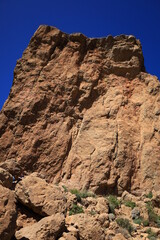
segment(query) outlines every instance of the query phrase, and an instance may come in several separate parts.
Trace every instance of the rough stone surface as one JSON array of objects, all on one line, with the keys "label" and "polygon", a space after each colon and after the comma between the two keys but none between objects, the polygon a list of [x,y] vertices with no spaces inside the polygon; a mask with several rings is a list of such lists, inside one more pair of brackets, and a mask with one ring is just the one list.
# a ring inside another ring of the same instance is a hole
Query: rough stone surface
[{"label": "rough stone surface", "polygon": [[103,229],[98,221],[97,221],[92,217],[86,214],[77,214],[79,215],[68,216],[66,219],[66,224],[69,225],[74,225],[78,230],[79,234],[79,238],[85,240],[89,240],[87,239],[94,240],[104,240],[105,238],[104,230]]},{"label": "rough stone surface", "polygon": [[12,187],[13,177],[11,174],[4,169],[2,168],[0,168],[0,184],[4,185],[3,186],[7,188],[11,188]]},{"label": "rough stone surface", "polygon": [[[140,239],[144,239],[148,236],[142,223],[138,226],[132,219],[133,211],[129,204],[132,200],[139,210],[136,218],[140,216],[142,220],[149,221],[147,227],[153,230],[159,238],[160,195],[159,191],[160,181],[160,84],[157,78],[145,72],[141,43],[132,36],[121,35],[116,37],[109,36],[105,38],[97,39],[88,38],[82,34],[66,34],[53,27],[45,26],[40,26],[32,38],[21,59],[17,63],[14,73],[14,79],[10,94],[0,113],[0,167],[6,170],[0,170],[1,189],[0,202],[0,239],[9,240],[16,230],[16,239],[50,239],[77,240]],[[111,214],[105,194],[121,195],[119,207],[115,211],[115,220]],[[3,186],[10,187],[11,179],[6,171],[19,180],[22,175],[26,175],[16,186],[18,219],[15,227],[16,215],[14,193]],[[68,191],[74,189],[88,190],[101,196],[81,198],[79,199]],[[126,219],[134,226],[131,235],[126,229],[119,226],[116,221],[119,217]],[[85,213],[69,216],[70,209],[77,204]],[[149,200],[156,219],[151,221],[146,205]],[[65,220],[63,215],[57,215],[58,212],[65,213]],[[152,190],[153,196],[147,196]],[[38,174],[32,174],[35,170]]]},{"label": "rough stone surface", "polygon": [[5,240],[10,240],[14,234],[15,233],[16,221],[17,214],[16,211],[15,197],[14,192],[11,191],[11,190],[0,185],[0,239]]},{"label": "rough stone surface", "polygon": [[155,206],[159,208],[160,208],[160,191],[154,191],[153,194],[152,202],[153,201]]},{"label": "rough stone surface", "polygon": [[132,219],[138,219],[140,216],[140,212],[139,208],[136,207],[132,210],[131,215]]},{"label": "rough stone surface", "polygon": [[9,173],[15,177],[15,179],[18,179],[19,175],[20,177],[21,175],[23,172],[23,171],[19,163],[20,162],[18,162],[14,159],[6,159],[6,161],[2,162],[0,162],[0,167],[4,169],[9,172]]},{"label": "rough stone surface", "polygon": [[159,160],[160,156],[160,85],[157,78],[144,72],[145,71],[141,46],[139,41],[132,36],[123,35],[115,37],[110,36],[100,39],[94,39],[88,38],[82,34],[74,34],[68,35],[53,27],[45,26],[40,26],[32,38],[21,59],[17,63],[14,73],[14,82],[9,96],[0,114],[0,162],[16,160],[23,170],[30,172],[37,171],[45,175],[47,179],[56,183],[61,182],[73,187],[90,189],[99,194],[110,192],[121,193],[125,190],[136,192],[147,189],[158,189],[160,182],[159,174],[160,170]]},{"label": "rough stone surface", "polygon": [[16,239],[19,240],[25,239],[30,240],[36,240],[34,239],[41,240],[55,240],[63,233],[65,226],[64,216],[60,214],[56,214],[44,218],[37,223],[33,224],[33,225],[23,228],[16,232]]},{"label": "rough stone surface", "polygon": [[44,216],[51,215],[58,213],[64,213],[66,209],[66,201],[65,197],[63,193],[59,187],[52,184],[48,184],[45,180],[38,177],[36,176],[39,174],[34,173],[24,178],[16,185],[15,193],[16,192],[17,197],[20,202],[40,215]]}]

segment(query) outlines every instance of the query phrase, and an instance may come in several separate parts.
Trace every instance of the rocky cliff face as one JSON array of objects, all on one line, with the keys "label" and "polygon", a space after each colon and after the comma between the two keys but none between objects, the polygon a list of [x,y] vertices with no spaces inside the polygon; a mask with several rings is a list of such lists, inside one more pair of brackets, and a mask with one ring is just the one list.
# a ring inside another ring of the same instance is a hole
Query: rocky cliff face
[{"label": "rocky cliff face", "polygon": [[66,34],[55,28],[47,26],[40,26],[32,38],[21,59],[17,63],[14,73],[13,85],[9,96],[0,114],[0,239],[7,240],[23,239],[34,240],[89,240],[160,239],[160,193],[159,189],[160,179],[160,84],[157,78],[145,72],[141,43],[132,36],[121,36],[96,39],[90,39],[81,34]]},{"label": "rocky cliff face", "polygon": [[68,35],[53,27],[45,26],[40,26],[32,38],[21,59],[17,63],[14,73],[13,85],[9,96],[0,114],[0,156],[1,166],[6,164],[10,173],[17,176],[21,174],[11,165],[17,163],[22,171],[29,173],[37,171],[44,175],[49,182],[60,183],[80,189],[89,189],[97,194],[116,193],[120,194],[125,190],[138,194],[144,189],[157,190],[160,184],[160,102],[160,85],[157,78],[146,73],[144,66],[143,56],[140,42],[133,37],[123,35],[115,37],[110,36],[106,38],[94,39],[88,38],[82,34],[74,34]]}]

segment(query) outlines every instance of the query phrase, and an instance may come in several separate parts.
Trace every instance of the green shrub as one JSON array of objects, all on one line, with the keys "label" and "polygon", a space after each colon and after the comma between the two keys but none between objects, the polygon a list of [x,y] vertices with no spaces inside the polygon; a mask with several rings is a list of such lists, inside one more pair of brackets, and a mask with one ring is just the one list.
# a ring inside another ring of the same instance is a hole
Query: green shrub
[{"label": "green shrub", "polygon": [[157,239],[157,234],[150,229],[152,228],[150,228],[146,230],[146,232],[148,235],[148,239],[155,240]]},{"label": "green shrub", "polygon": [[156,223],[158,228],[160,228],[160,216],[157,216]]},{"label": "green shrub", "polygon": [[117,197],[113,195],[109,195],[108,197],[110,212],[112,212],[114,214],[115,213],[115,209],[118,208],[119,208],[120,204],[120,202],[117,198]]},{"label": "green shrub", "polygon": [[70,191],[71,193],[76,195],[77,199],[77,201],[79,201],[80,203],[81,199],[81,198],[94,197],[96,196],[92,193],[85,191],[87,190],[80,191],[76,189],[71,189]]},{"label": "green shrub", "polygon": [[153,195],[151,190],[149,193],[145,195],[145,197],[150,199],[154,196]]},{"label": "green shrub", "polygon": [[136,208],[136,203],[131,201],[125,201],[124,204],[125,206],[130,207],[133,209],[135,206]]},{"label": "green shrub", "polygon": [[149,226],[149,220],[147,219],[144,220],[142,217],[137,218],[139,219],[135,219],[132,221],[136,224],[140,224],[139,225],[143,224],[144,227]]},{"label": "green shrub", "polygon": [[77,214],[84,213],[83,208],[82,207],[75,204],[73,204],[71,209],[69,211],[69,215],[73,215]]},{"label": "green shrub", "polygon": [[135,219],[132,221],[136,224],[141,225],[142,221],[143,221],[142,218],[137,218],[139,219]]},{"label": "green shrub", "polygon": [[62,185],[63,188],[65,192],[68,192],[68,190],[66,186],[64,185]]},{"label": "green shrub", "polygon": [[149,226],[149,220],[147,219],[142,221],[144,227]]},{"label": "green shrub", "polygon": [[152,202],[148,202],[146,207],[147,207],[148,214],[149,222],[151,222],[157,225],[157,227],[160,227],[160,216],[157,215],[154,211],[153,207]]},{"label": "green shrub", "polygon": [[134,230],[132,225],[130,223],[128,219],[119,218],[117,219],[116,220],[117,224],[121,227],[125,229],[131,234],[132,231]]}]

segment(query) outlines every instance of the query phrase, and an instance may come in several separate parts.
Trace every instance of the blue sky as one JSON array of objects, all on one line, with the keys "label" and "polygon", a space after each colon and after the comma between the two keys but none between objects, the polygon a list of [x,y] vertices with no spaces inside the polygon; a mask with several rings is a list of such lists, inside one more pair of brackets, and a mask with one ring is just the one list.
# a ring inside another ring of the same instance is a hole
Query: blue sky
[{"label": "blue sky", "polygon": [[81,32],[89,37],[99,37],[106,36],[110,34],[114,36],[121,34],[134,35],[141,41],[145,60],[146,71],[157,76],[160,80],[160,0],[80,0],[0,0],[0,110],[8,96],[13,80],[13,72],[17,59],[21,58],[23,52],[29,42],[31,37],[38,27],[39,25],[44,24],[54,26],[67,33],[77,32]]}]

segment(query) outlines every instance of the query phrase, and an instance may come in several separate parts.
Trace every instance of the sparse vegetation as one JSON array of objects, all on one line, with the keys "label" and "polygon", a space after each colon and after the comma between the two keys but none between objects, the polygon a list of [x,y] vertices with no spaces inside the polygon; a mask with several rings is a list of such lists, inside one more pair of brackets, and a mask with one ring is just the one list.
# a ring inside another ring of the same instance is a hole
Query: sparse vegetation
[{"label": "sparse vegetation", "polygon": [[149,226],[149,220],[148,219],[144,219],[141,217],[137,218],[139,219],[134,219],[133,221],[134,223],[139,225],[143,224],[144,227]]},{"label": "sparse vegetation", "polygon": [[63,188],[65,192],[68,192],[68,190],[66,186],[64,185],[62,185]]},{"label": "sparse vegetation", "polygon": [[156,224],[157,227],[160,227],[160,216],[158,216],[155,212],[153,207],[152,202],[148,202],[146,207],[147,207],[148,214],[149,222]]},{"label": "sparse vegetation", "polygon": [[115,213],[115,209],[118,208],[119,208],[120,204],[120,202],[117,198],[117,197],[113,195],[109,195],[108,198],[109,204],[110,212],[114,214]]},{"label": "sparse vegetation", "polygon": [[125,206],[130,207],[133,209],[135,206],[136,208],[136,203],[131,201],[125,201],[124,204]]},{"label": "sparse vegetation", "polygon": [[156,240],[157,238],[157,234],[150,229],[152,228],[149,228],[146,232],[148,235],[148,239],[152,240]]},{"label": "sparse vegetation", "polygon": [[96,213],[96,211],[92,210],[90,211],[90,215],[94,216]]},{"label": "sparse vegetation", "polygon": [[80,203],[81,199],[81,198],[94,197],[96,196],[92,193],[85,191],[87,190],[80,191],[76,189],[71,189],[70,191],[71,193],[76,195],[77,199],[77,201],[79,201]]},{"label": "sparse vegetation", "polygon": [[81,206],[74,204],[73,203],[71,210],[70,208],[69,213],[70,217],[72,215],[83,213],[84,213],[83,208]]},{"label": "sparse vegetation", "polygon": [[147,219],[145,220],[143,220],[143,225],[144,227],[149,226],[149,220]]},{"label": "sparse vegetation", "polygon": [[151,190],[149,193],[144,196],[147,198],[152,199],[153,195]]},{"label": "sparse vegetation", "polygon": [[125,229],[131,234],[131,233],[134,229],[132,225],[131,224],[128,219],[121,218],[117,218],[119,219],[116,219],[117,224],[121,227]]},{"label": "sparse vegetation", "polygon": [[136,224],[141,225],[143,220],[141,219],[143,218],[137,218],[139,219],[135,219],[132,221]]}]

